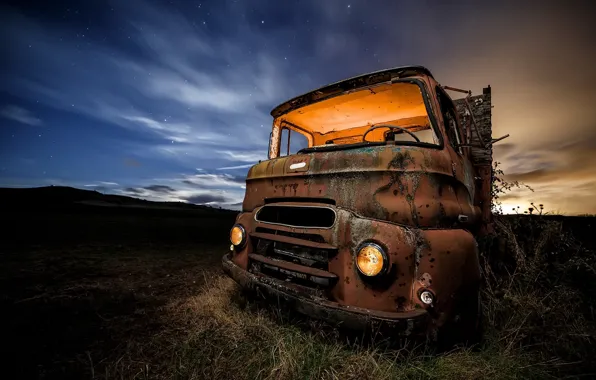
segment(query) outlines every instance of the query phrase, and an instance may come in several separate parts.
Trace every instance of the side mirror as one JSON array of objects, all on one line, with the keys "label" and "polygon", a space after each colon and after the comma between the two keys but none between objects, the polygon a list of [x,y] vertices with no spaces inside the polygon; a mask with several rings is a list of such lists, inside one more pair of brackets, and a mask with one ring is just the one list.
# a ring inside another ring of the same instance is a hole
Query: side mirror
[{"label": "side mirror", "polygon": [[269,135],[268,152],[268,159],[271,159],[271,147],[272,137],[272,133],[271,131]]}]

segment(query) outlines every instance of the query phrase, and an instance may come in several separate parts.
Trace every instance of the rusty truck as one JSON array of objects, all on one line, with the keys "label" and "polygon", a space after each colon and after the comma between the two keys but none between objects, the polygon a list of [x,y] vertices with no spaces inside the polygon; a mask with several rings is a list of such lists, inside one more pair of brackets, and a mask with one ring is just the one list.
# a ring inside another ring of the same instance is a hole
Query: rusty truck
[{"label": "rusty truck", "polygon": [[[355,329],[387,324],[401,336],[421,335],[439,337],[443,334],[476,334],[480,323],[479,289],[481,278],[477,237],[492,231],[491,206],[492,144],[501,139],[491,139],[491,90],[489,85],[480,95],[439,84],[427,67],[407,66],[369,73],[331,84],[292,99],[274,108],[267,159],[252,166],[248,171],[242,208],[230,232],[231,250],[221,258],[224,271],[244,288],[256,290],[270,300],[282,301],[300,313]],[[446,91],[459,91],[467,94],[462,99],[453,100]]]}]

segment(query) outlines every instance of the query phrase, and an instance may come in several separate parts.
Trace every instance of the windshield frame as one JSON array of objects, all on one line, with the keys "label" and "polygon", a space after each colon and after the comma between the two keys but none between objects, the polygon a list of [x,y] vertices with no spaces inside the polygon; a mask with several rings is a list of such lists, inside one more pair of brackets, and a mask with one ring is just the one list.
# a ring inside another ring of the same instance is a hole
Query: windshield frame
[{"label": "windshield frame", "polygon": [[[332,145],[322,145],[303,148],[294,154],[298,154],[322,151],[333,151],[373,146],[393,145],[402,146],[412,146],[442,150],[445,146],[442,132],[439,127],[432,103],[429,90],[425,82],[419,78],[399,78],[391,80],[391,84],[400,83],[409,83],[417,85],[420,89],[423,100],[431,128],[438,139],[438,143],[433,143],[410,141],[384,141],[362,142]],[[284,120],[282,120],[277,126],[274,121],[273,129],[277,129],[288,128],[304,135],[310,142],[312,138],[311,134],[305,130]],[[277,153],[277,157],[281,157],[280,153],[281,145],[281,132],[277,142],[278,148]],[[341,96],[349,91],[345,91],[331,97]],[[365,90],[371,86],[365,86],[357,90]],[[328,97],[319,101],[330,99]],[[353,92],[353,89],[348,92]],[[268,152],[271,153],[271,148]]]}]

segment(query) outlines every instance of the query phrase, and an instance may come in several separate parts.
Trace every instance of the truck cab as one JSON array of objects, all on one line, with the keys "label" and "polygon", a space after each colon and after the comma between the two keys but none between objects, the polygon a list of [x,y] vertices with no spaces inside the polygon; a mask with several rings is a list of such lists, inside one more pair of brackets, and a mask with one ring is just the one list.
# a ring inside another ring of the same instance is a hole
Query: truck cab
[{"label": "truck cab", "polygon": [[[480,270],[476,237],[490,226],[490,172],[492,156],[487,159],[485,145],[477,145],[486,129],[473,138],[469,124],[475,119],[487,126],[490,139],[490,88],[479,97],[454,102],[426,67],[408,66],[379,71],[340,81],[291,99],[272,110],[273,123],[269,143],[268,159],[251,167],[246,178],[246,191],[241,211],[230,233],[230,251],[222,259],[224,271],[244,288],[257,289],[270,300],[284,300],[298,312],[356,329],[378,324],[391,325],[400,335],[425,334],[441,331],[457,322],[469,329],[478,325]],[[469,108],[470,101],[477,105],[480,98],[481,110]]]}]

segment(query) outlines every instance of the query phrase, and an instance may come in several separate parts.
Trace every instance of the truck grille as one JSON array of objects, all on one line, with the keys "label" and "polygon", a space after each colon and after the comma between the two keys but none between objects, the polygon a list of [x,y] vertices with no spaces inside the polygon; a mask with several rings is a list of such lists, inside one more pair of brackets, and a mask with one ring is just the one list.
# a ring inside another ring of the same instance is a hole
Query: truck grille
[{"label": "truck grille", "polygon": [[273,242],[272,248],[269,252],[269,257],[291,262],[301,265],[324,270],[328,270],[328,251],[323,249],[316,249],[298,246],[290,244],[278,242]]},{"label": "truck grille", "polygon": [[[338,277],[328,271],[328,261],[336,253],[336,249],[319,248],[297,244],[298,239],[291,237],[292,242],[275,241],[276,236],[264,233],[253,233],[252,239],[255,254],[249,255],[250,262],[249,271],[259,273],[264,275],[311,288],[321,290],[327,289],[336,283]],[[303,241],[309,245],[317,245],[318,243]]]},{"label": "truck grille", "polygon": [[272,224],[282,225],[303,228],[330,228],[335,224],[336,214],[332,208],[323,206],[313,206],[281,205],[269,204],[262,207],[255,216],[256,221]]},{"label": "truck grille", "polygon": [[291,237],[318,243],[325,243],[325,239],[321,235],[317,234],[313,234],[297,233],[261,227],[256,227],[255,231],[259,233],[259,232],[271,234]]}]

